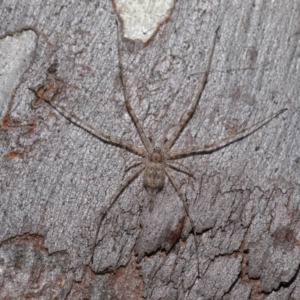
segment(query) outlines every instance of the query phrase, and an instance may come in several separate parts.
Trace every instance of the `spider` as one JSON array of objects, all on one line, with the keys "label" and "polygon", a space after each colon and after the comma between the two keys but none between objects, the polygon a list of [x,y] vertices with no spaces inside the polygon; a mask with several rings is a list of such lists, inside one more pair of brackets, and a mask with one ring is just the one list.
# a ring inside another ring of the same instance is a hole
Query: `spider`
[{"label": "spider", "polygon": [[129,169],[135,169],[128,177],[124,178],[120,185],[107,201],[99,221],[95,238],[95,248],[97,245],[97,239],[102,221],[123,190],[143,172],[143,184],[145,188],[150,196],[150,211],[152,205],[153,195],[164,188],[166,177],[170,181],[182,202],[186,214],[190,221],[194,238],[198,264],[198,275],[199,269],[198,248],[194,223],[189,213],[189,208],[185,198],[175,180],[170,170],[171,168],[192,176],[185,167],[176,161],[177,159],[188,156],[200,154],[208,154],[214,152],[248,136],[260,128],[285,111],[287,109],[282,109],[266,118],[228,137],[219,140],[210,144],[202,145],[176,151],[171,151],[172,147],[192,117],[194,113],[206,84],[210,69],[219,29],[219,27],[215,32],[210,52],[208,58],[208,63],[199,88],[194,99],[186,113],[182,117],[177,127],[169,139],[164,141],[161,146],[155,145],[152,140],[146,136],[145,132],[130,103],[126,92],[124,78],[123,66],[119,46],[118,49],[118,54],[120,74],[123,94],[127,110],[136,128],[144,147],[142,148],[131,144],[118,138],[108,135],[98,130],[74,114],[65,110],[64,108],[52,102],[53,98],[41,98],[68,120],[98,138],[102,141],[123,148],[139,157]]}]

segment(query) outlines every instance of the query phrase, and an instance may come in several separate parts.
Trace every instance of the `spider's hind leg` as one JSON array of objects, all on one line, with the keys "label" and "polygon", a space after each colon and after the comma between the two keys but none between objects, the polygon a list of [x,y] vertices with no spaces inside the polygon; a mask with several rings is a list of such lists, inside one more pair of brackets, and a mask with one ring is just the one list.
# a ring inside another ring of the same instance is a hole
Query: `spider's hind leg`
[{"label": "spider's hind leg", "polygon": [[185,212],[190,221],[194,238],[195,248],[195,252],[197,264],[197,273],[198,277],[200,276],[199,263],[198,244],[197,245],[196,232],[194,222],[189,213],[189,210],[188,205],[185,198],[180,190],[173,177],[168,167],[165,167],[165,170],[166,174],[177,193],[182,202]]},{"label": "spider's hind leg", "polygon": [[177,161],[171,161],[173,162],[168,161],[167,164],[169,167],[177,171],[185,174],[193,178],[194,179],[196,179],[192,171],[188,168],[179,162]]},{"label": "spider's hind leg", "polygon": [[97,240],[101,226],[103,220],[108,213],[110,209],[116,201],[121,193],[123,192],[126,187],[138,177],[143,170],[144,170],[145,166],[146,165],[142,164],[129,176],[123,180],[117,189],[112,195],[109,199],[107,204],[106,204],[102,210],[103,211],[98,222],[97,231],[95,237],[95,248],[97,245]]},{"label": "spider's hind leg", "polygon": [[134,168],[139,166],[139,165],[143,163],[144,162],[140,159],[138,158],[135,158],[131,159],[127,162],[125,164],[125,168],[124,177],[126,173],[130,170]]}]

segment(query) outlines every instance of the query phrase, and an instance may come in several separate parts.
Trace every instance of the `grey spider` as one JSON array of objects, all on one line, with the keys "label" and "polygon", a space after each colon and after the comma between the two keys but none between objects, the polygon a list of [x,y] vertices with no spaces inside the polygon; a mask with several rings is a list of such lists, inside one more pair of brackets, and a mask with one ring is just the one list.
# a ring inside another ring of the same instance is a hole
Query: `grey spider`
[{"label": "grey spider", "polygon": [[143,172],[143,185],[151,196],[150,207],[153,199],[153,194],[164,188],[165,180],[167,176],[182,202],[186,214],[190,220],[194,237],[198,264],[198,275],[199,273],[198,248],[194,223],[189,213],[189,209],[186,200],[176,182],[169,168],[186,173],[190,173],[181,165],[175,161],[180,158],[192,155],[211,153],[248,136],[260,128],[285,111],[287,109],[282,109],[266,118],[230,136],[210,144],[202,145],[176,151],[171,151],[172,147],[192,117],[200,99],[206,84],[210,69],[217,38],[219,27],[215,32],[211,50],[208,59],[208,63],[199,88],[193,101],[190,107],[181,119],[178,126],[169,139],[164,142],[160,147],[153,144],[152,140],[147,137],[133,109],[130,104],[126,92],[123,74],[123,66],[120,51],[118,46],[119,65],[121,80],[126,108],[135,126],[143,144],[144,148],[133,145],[120,139],[106,134],[98,130],[74,114],[67,111],[59,105],[52,102],[52,99],[42,98],[51,106],[63,116],[76,125],[97,137],[102,141],[121,147],[134,154],[140,157],[135,162],[133,168],[135,169],[128,177],[124,179],[116,190],[111,196],[104,207],[102,215],[98,224],[95,240],[95,247],[97,244],[97,239],[102,222],[109,210],[123,190]]}]

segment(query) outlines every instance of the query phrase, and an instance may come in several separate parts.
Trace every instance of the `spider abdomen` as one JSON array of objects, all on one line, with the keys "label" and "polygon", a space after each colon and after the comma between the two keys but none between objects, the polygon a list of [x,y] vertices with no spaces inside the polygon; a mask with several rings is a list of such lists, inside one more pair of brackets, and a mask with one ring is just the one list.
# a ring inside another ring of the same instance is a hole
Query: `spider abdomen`
[{"label": "spider abdomen", "polygon": [[162,163],[158,163],[150,162],[147,166],[144,172],[143,180],[144,182],[144,186],[147,188],[155,190],[159,190],[163,188],[164,184],[165,177],[164,168]]}]

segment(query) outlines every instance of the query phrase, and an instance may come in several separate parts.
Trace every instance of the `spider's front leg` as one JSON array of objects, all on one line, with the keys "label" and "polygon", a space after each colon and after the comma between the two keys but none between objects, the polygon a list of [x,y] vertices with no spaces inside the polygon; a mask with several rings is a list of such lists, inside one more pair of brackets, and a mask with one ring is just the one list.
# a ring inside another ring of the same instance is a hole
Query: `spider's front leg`
[{"label": "spider's front leg", "polygon": [[[122,85],[122,89],[125,102],[126,108],[132,120],[145,147],[148,152],[151,151],[152,146],[150,141],[148,137],[146,135],[143,128],[140,123],[129,101],[129,98],[126,91],[126,87],[125,83],[122,58],[120,51],[120,41],[119,43],[120,35],[118,31],[118,40],[117,38],[118,43],[117,47],[118,53],[118,57],[119,63],[118,63],[120,71],[120,77]],[[117,24],[117,30],[118,28],[118,22]]]},{"label": "spider's front leg", "polygon": [[190,108],[189,109],[183,116],[180,121],[178,126],[175,131],[172,135],[169,140],[166,141],[163,147],[163,148],[166,153],[170,150],[173,145],[192,117],[195,111],[201,97],[203,91],[207,82],[207,80],[212,62],[212,60],[215,48],[219,27],[218,27],[215,33],[211,50],[209,54],[208,63],[203,77],[199,88]]}]

